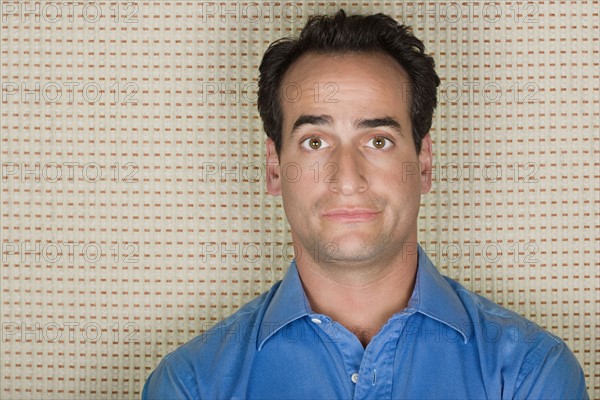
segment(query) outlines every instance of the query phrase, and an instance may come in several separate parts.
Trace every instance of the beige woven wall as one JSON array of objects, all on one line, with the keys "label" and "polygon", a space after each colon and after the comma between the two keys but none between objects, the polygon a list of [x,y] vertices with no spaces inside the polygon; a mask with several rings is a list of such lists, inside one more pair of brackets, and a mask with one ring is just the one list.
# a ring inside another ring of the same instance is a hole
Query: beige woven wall
[{"label": "beige woven wall", "polygon": [[264,135],[255,105],[257,70],[262,54],[272,40],[297,32],[310,15],[344,8],[349,12],[385,12],[411,25],[436,59],[442,82],[432,133],[436,160],[433,192],[423,198],[419,239],[441,271],[474,290],[536,321],[566,340],[584,368],[591,398],[600,398],[600,238],[599,1],[562,1],[242,3],[146,1],[134,2],[2,2],[1,53],[2,106],[1,263],[1,343],[0,398],[137,398],[146,378],[162,356],[236,310],[282,277],[293,253],[280,199],[270,198],[265,192]]}]

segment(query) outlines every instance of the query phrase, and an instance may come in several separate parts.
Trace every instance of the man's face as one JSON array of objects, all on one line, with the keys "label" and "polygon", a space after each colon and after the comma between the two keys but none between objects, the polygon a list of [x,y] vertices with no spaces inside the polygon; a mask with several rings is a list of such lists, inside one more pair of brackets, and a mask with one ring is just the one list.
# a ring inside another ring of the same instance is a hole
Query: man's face
[{"label": "man's face", "polygon": [[405,243],[415,247],[420,196],[430,190],[431,146],[429,135],[424,138],[421,153],[417,154],[413,140],[410,113],[409,79],[397,62],[385,54],[372,53],[337,55],[306,54],[294,63],[287,72],[282,85],[283,95],[281,100],[283,115],[282,148],[278,157],[272,140],[267,140],[267,163],[279,165],[269,168],[267,187],[271,195],[282,195],[284,208],[290,225],[299,260],[307,256],[319,263],[330,262],[349,266],[391,262],[401,256]]}]

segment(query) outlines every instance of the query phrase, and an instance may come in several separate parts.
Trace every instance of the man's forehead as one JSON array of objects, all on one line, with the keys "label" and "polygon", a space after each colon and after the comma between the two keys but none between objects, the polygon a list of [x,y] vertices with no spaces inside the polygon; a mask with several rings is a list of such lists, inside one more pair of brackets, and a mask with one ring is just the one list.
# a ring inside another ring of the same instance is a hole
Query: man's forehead
[{"label": "man's forehead", "polygon": [[360,118],[364,117],[375,118],[385,115],[402,113],[402,103],[409,105],[410,81],[396,61],[385,54],[352,53],[350,54],[311,54],[296,62],[285,77],[280,90],[282,109],[285,117],[293,115],[296,117],[301,114],[320,115],[326,114],[334,116],[344,111],[344,107],[350,107],[354,110],[360,109],[365,113],[354,117]]},{"label": "man's forehead", "polygon": [[401,65],[392,57],[384,52],[376,51],[370,52],[320,53],[310,52],[303,55],[292,63],[284,75],[283,82],[289,84],[292,80],[297,83],[308,81],[317,75],[345,76],[354,75],[363,75],[366,77],[371,77],[379,73],[383,73],[387,79],[392,79],[409,80],[408,75]]}]

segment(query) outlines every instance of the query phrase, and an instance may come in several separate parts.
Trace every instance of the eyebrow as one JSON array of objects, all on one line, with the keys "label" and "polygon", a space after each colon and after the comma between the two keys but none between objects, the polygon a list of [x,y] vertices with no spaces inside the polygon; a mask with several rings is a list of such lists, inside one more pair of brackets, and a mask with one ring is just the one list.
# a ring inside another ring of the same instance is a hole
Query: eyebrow
[{"label": "eyebrow", "polygon": [[302,115],[294,122],[290,136],[293,136],[297,129],[303,125],[333,125],[333,118],[328,115]]},{"label": "eyebrow", "polygon": [[[400,123],[392,117],[386,117],[367,119],[359,119],[353,123],[354,127],[358,129],[365,129],[385,127],[389,127],[395,130],[398,134],[402,135],[403,134]],[[302,125],[333,125],[333,118],[328,115],[302,115],[294,122],[291,133],[291,137]]]},{"label": "eyebrow", "polygon": [[400,123],[391,117],[383,117],[381,118],[365,119],[361,119],[354,123],[354,126],[359,129],[378,128],[383,127],[387,127],[391,128],[396,131],[399,135],[403,134]]}]

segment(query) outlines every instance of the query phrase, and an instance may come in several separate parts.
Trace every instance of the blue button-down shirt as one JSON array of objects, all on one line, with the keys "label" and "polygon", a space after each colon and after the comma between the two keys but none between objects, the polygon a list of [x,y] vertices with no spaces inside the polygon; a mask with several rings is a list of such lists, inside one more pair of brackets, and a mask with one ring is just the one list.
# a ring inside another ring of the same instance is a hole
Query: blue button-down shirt
[{"label": "blue button-down shirt", "polygon": [[406,309],[392,316],[365,349],[355,335],[327,316],[312,312],[304,291],[294,261],[281,282],[211,329],[166,356],[147,380],[142,397],[146,399],[394,399],[587,399],[584,375],[576,359],[563,341],[520,316],[466,289],[456,282],[441,275],[420,247],[415,287]]}]

